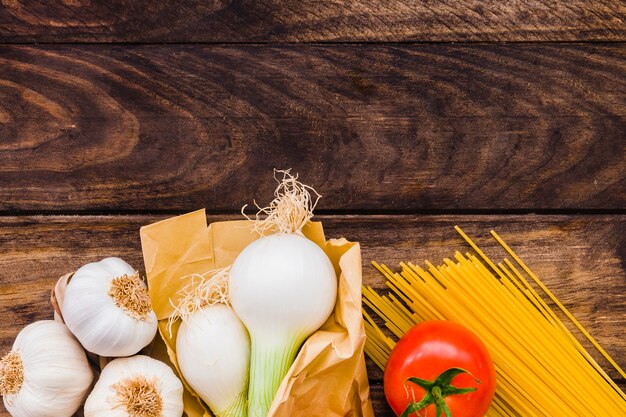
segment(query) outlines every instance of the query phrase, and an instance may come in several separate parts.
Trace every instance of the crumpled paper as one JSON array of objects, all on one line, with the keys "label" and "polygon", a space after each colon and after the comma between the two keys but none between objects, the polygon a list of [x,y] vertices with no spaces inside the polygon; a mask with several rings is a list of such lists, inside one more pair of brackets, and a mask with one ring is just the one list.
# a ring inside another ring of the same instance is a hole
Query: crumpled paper
[{"label": "crumpled paper", "polygon": [[[373,417],[363,350],[365,336],[361,312],[361,261],[359,244],[342,239],[333,239],[326,241],[321,223],[311,221],[303,230],[304,235],[322,248],[333,262],[338,278],[338,298],[332,315],[320,329],[308,338],[279,388],[269,413],[268,417]],[[175,345],[179,322],[175,322],[170,332],[167,321],[174,311],[172,304],[178,301],[178,293],[189,281],[182,278],[191,274],[200,274],[232,264],[239,253],[260,235],[251,229],[251,221],[216,222],[207,227],[205,211],[201,210],[142,227],[140,233],[150,296],[159,321],[159,332],[164,343],[154,343],[151,356],[170,361],[177,370]],[[185,412],[188,417],[212,417],[211,412],[185,382]]]}]

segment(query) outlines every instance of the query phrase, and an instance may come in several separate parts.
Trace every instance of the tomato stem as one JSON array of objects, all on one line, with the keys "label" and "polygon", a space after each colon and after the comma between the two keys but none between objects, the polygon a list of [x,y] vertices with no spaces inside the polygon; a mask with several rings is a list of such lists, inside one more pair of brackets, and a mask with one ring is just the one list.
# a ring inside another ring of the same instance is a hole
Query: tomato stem
[{"label": "tomato stem", "polygon": [[476,382],[481,383],[469,372],[460,368],[450,368],[442,373],[433,381],[429,381],[414,377],[408,378],[405,382],[411,382],[423,388],[426,392],[425,396],[418,402],[411,401],[400,417],[407,417],[432,404],[435,404],[435,417],[440,417],[443,412],[446,417],[452,417],[451,412],[444,398],[451,395],[461,395],[476,391],[475,387],[461,388],[457,388],[451,385],[452,379],[456,376],[464,373],[468,374],[474,378]]}]

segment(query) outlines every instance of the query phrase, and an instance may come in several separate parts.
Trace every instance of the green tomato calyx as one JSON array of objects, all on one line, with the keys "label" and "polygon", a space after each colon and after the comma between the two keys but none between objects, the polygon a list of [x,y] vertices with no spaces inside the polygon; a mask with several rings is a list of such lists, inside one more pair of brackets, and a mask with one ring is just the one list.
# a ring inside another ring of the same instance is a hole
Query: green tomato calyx
[{"label": "green tomato calyx", "polygon": [[476,391],[476,387],[464,388],[458,388],[451,385],[451,382],[454,377],[460,374],[466,373],[474,378],[477,383],[481,383],[469,372],[460,368],[450,368],[439,375],[434,381],[430,381],[414,377],[409,378],[404,382],[410,382],[419,386],[426,391],[425,396],[418,402],[411,402],[403,412],[400,417],[407,417],[434,403],[436,411],[435,416],[440,417],[443,412],[446,417],[452,417],[452,413],[444,399],[448,396],[453,395],[461,395]]}]

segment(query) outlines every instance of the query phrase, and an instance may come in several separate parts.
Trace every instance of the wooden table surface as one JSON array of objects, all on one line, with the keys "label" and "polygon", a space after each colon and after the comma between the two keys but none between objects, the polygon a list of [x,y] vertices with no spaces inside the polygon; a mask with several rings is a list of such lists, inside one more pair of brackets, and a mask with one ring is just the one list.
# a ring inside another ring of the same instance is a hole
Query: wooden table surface
[{"label": "wooden table surface", "polygon": [[[318,213],[329,235],[362,242],[365,283],[383,290],[383,279],[368,265],[373,259],[394,265],[403,260],[439,260],[465,247],[452,228],[456,223],[494,254],[496,250],[487,233],[492,228],[500,233],[622,367],[626,365],[626,5],[621,0],[589,1],[490,0],[440,1],[385,0],[359,1],[266,0],[138,1],[67,0],[56,2],[0,1],[0,353],[8,351],[19,329],[34,320],[52,318],[48,292],[58,276],[106,256],[121,256],[141,269],[139,226],[206,206],[210,221],[238,218],[238,210],[244,203],[269,201],[273,189],[272,168],[292,168],[323,194]],[[392,417],[383,397],[380,371],[368,361],[372,395],[377,417]],[[609,370],[623,390],[626,382]]]}]

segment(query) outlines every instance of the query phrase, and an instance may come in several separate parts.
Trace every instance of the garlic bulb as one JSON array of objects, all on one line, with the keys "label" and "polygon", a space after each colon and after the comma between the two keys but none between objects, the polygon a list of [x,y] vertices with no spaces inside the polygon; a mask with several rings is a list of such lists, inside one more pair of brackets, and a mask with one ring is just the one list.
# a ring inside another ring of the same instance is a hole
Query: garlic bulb
[{"label": "garlic bulb", "polygon": [[115,357],[130,356],[138,352],[152,341],[157,331],[157,317],[152,309],[147,287],[133,268],[121,259],[112,257],[98,262],[88,264],[78,269],[72,277],[66,289],[63,303],[61,308],[64,320],[70,330],[87,350],[102,356]]},{"label": "garlic bulb", "polygon": [[84,350],[64,324],[50,320],[35,322],[24,328],[18,335],[10,352],[0,360],[0,392],[3,396],[5,407],[13,417],[70,417],[77,411],[87,394],[93,379],[93,375]]},{"label": "garlic bulb", "polygon": [[169,366],[159,361],[142,355],[132,357],[116,359],[106,365],[96,385],[85,403],[84,412],[85,417],[181,417],[183,412],[183,387],[181,382]]}]

